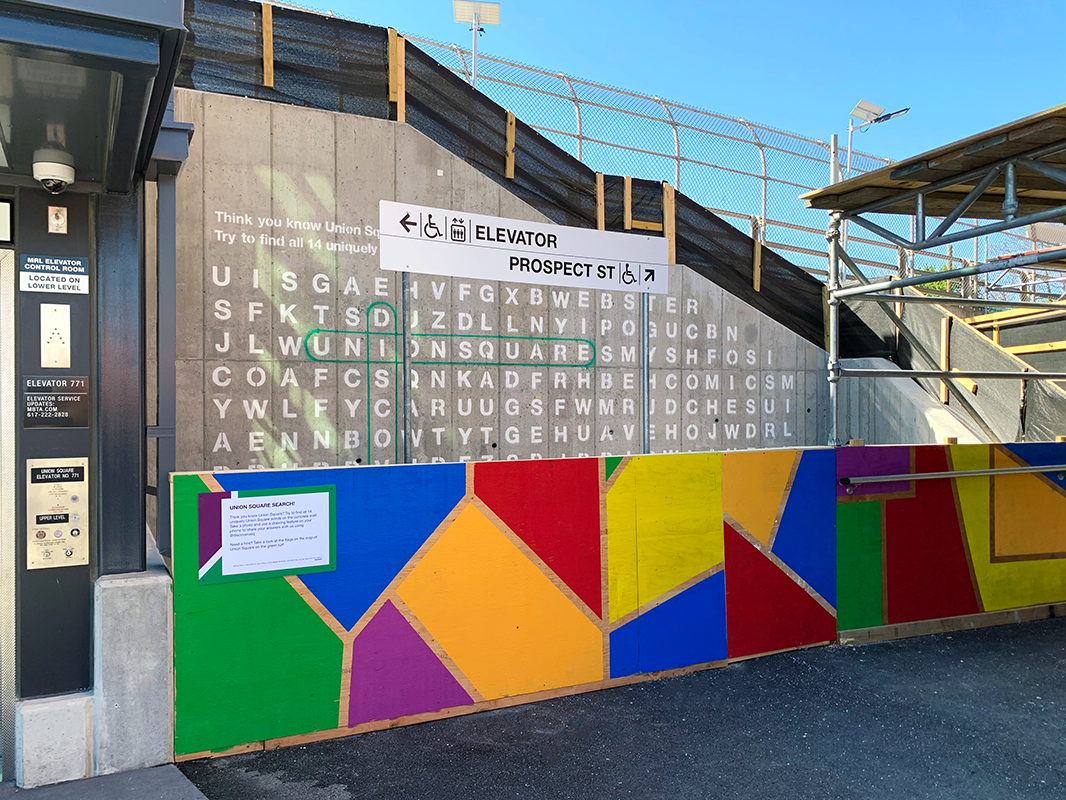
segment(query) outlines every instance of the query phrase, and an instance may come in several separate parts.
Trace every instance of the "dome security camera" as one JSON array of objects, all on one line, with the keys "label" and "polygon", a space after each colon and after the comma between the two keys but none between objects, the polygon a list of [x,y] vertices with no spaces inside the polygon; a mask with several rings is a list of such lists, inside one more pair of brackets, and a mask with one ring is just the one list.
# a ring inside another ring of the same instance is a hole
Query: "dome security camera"
[{"label": "dome security camera", "polygon": [[34,151],[33,164],[33,178],[40,182],[45,190],[51,194],[60,194],[75,181],[75,174],[73,158],[69,153],[55,146],[48,146]]}]

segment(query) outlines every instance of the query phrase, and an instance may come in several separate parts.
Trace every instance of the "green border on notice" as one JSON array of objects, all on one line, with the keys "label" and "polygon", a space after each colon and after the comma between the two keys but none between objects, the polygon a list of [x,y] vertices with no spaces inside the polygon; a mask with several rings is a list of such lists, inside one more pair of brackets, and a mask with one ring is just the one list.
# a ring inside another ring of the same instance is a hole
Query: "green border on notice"
[{"label": "green border on notice", "polygon": [[330,551],[328,564],[314,567],[292,568],[234,575],[224,575],[222,564],[224,554],[199,581],[200,584],[215,584],[336,571],[336,489],[335,485],[310,487],[298,487],[282,489],[248,490],[234,490],[238,495],[238,499],[246,497],[271,497],[315,493],[329,493],[329,531]]}]

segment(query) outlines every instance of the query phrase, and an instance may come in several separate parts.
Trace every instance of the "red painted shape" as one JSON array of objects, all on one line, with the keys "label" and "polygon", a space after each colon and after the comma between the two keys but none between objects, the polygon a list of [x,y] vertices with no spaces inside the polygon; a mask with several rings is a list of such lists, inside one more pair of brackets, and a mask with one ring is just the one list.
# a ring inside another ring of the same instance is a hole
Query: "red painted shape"
[{"label": "red painted shape", "polygon": [[[885,500],[885,556],[886,588],[885,621],[890,624],[978,613],[979,609],[968,564],[953,491],[950,479],[915,481],[915,498]],[[948,470],[947,448],[940,446],[915,447],[915,472],[939,472]]]},{"label": "red painted shape", "polygon": [[734,658],[770,652],[833,640],[836,636],[836,620],[794,581],[736,531],[726,522],[725,527],[725,562],[728,656]]},{"label": "red painted shape", "polygon": [[493,510],[595,614],[601,615],[601,585],[599,463],[597,459],[567,459],[547,462],[486,462],[475,465],[475,494]]}]

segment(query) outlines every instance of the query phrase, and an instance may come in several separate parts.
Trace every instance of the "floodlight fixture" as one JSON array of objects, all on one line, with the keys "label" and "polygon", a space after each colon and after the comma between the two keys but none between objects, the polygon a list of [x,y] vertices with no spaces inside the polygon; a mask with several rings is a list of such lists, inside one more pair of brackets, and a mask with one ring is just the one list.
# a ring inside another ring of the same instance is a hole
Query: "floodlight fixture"
[{"label": "floodlight fixture", "polygon": [[454,21],[459,22],[470,23],[472,34],[472,62],[470,84],[476,88],[477,74],[477,44],[479,34],[483,32],[482,24],[500,25],[500,4],[487,2],[470,2],[466,0],[453,0]]},{"label": "floodlight fixture", "polygon": [[851,111],[850,116],[865,122],[870,122],[884,113],[885,109],[881,107],[863,100],[860,100],[853,110]]}]

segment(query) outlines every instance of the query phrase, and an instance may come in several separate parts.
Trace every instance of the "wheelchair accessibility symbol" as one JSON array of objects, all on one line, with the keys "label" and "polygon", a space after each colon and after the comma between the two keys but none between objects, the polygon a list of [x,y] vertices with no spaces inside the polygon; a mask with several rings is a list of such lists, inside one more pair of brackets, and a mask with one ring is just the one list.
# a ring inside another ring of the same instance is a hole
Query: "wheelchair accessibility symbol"
[{"label": "wheelchair accessibility symbol", "polygon": [[633,271],[627,262],[620,276],[622,284],[631,285],[637,282],[638,276]]},{"label": "wheelchair accessibility symbol", "polygon": [[423,228],[423,236],[428,239],[432,239],[441,238],[444,234],[433,220],[433,214],[427,214],[427,221]]}]

